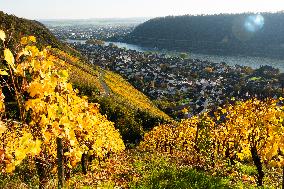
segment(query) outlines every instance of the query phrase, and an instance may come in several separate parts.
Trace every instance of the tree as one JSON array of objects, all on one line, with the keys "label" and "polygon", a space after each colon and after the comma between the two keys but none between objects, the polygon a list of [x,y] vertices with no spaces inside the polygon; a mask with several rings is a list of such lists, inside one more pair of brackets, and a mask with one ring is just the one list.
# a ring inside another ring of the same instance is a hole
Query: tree
[{"label": "tree", "polygon": [[185,59],[189,58],[189,55],[186,53],[180,53],[180,58]]}]

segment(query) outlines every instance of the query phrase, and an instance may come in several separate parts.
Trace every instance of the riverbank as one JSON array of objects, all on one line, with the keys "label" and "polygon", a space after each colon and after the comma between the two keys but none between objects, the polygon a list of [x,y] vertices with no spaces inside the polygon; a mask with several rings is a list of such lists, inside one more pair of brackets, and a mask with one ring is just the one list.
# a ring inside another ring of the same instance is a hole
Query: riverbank
[{"label": "riverbank", "polygon": [[[244,66],[248,66],[254,69],[258,69],[262,66],[271,66],[280,70],[280,72],[284,72],[284,59],[280,59],[265,57],[244,56],[238,55],[240,56],[225,56],[208,54],[185,52],[186,53],[187,53],[191,59],[198,59],[204,61],[208,61],[218,63],[226,62],[225,63],[231,66],[239,65]],[[137,45],[120,42],[105,42],[105,46],[106,45],[112,44],[120,48],[122,48],[128,50],[134,50],[140,52],[145,52],[143,53],[152,52],[162,54],[170,56],[179,56],[181,52],[182,53],[185,53],[183,52],[175,51],[161,50],[154,48],[150,48],[144,47]],[[86,40],[70,40],[70,39],[65,41],[65,42],[70,43],[76,43],[85,44]]]}]

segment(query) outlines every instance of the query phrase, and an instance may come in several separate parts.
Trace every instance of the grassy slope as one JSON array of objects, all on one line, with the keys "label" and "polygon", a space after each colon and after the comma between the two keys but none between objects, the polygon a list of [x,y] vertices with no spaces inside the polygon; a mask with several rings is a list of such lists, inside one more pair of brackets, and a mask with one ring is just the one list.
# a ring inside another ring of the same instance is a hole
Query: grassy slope
[{"label": "grassy slope", "polygon": [[135,89],[130,83],[125,80],[119,75],[110,71],[105,71],[104,80],[107,85],[114,94],[121,97],[122,101],[127,101],[125,102],[129,103],[132,108],[139,108],[149,112],[151,114],[156,115],[165,119],[165,120],[169,120],[171,118],[170,117],[160,110],[156,108],[153,108],[154,106],[152,102],[142,93]]}]

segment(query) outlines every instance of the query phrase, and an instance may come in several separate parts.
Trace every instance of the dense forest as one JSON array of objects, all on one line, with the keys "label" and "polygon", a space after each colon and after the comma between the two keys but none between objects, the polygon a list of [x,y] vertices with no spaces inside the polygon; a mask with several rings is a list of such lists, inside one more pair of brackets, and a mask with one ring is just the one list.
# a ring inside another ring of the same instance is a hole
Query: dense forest
[{"label": "dense forest", "polygon": [[136,27],[134,31],[123,39],[127,42],[149,47],[153,47],[164,48],[174,50],[180,50],[212,54],[233,54],[265,56],[276,57],[283,57],[284,39],[283,33],[284,31],[284,15],[283,11],[278,13],[266,13],[252,14],[248,13],[240,14],[199,15],[197,16],[186,15],[182,16],[170,16],[152,19]]}]

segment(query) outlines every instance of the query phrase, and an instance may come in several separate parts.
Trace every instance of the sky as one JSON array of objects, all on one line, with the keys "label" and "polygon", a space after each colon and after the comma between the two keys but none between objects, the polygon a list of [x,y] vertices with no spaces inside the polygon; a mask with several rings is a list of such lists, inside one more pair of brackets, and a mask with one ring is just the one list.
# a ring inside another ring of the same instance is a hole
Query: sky
[{"label": "sky", "polygon": [[172,15],[197,14],[233,13],[252,12],[275,12],[284,10],[284,0],[0,0],[0,10],[10,14],[30,19],[77,19],[100,18],[118,18],[141,17],[155,17]]}]

